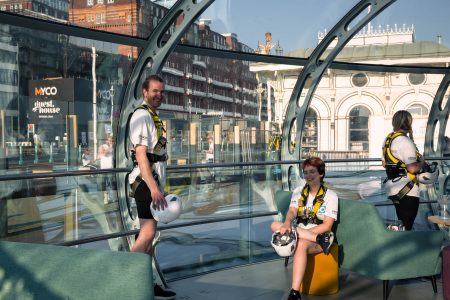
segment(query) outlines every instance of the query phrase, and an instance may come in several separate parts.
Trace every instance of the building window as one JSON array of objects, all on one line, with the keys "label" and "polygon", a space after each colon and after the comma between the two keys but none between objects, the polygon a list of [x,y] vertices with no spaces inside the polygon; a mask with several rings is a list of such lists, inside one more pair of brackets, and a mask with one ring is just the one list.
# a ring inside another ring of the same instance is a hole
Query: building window
[{"label": "building window", "polygon": [[410,73],[409,75],[408,73],[408,79],[411,85],[419,85],[424,83],[425,81],[425,74]]},{"label": "building window", "polygon": [[411,113],[412,115],[423,116],[427,116],[429,112],[428,113],[428,109],[423,105],[419,104],[414,104],[407,108],[407,111]]},{"label": "building window", "polygon": [[350,111],[349,118],[349,150],[369,151],[368,123],[370,112],[366,107],[361,106],[357,106]]},{"label": "building window", "polygon": [[94,4],[94,0],[87,0],[87,6],[93,6]]},{"label": "building window", "polygon": [[368,82],[368,80],[367,76],[363,73],[358,73],[354,75],[353,75],[351,79],[352,80],[352,84],[357,87],[361,87],[365,86]]},{"label": "building window", "polygon": [[97,0],[98,5],[99,4],[103,4],[104,3],[103,0]]}]

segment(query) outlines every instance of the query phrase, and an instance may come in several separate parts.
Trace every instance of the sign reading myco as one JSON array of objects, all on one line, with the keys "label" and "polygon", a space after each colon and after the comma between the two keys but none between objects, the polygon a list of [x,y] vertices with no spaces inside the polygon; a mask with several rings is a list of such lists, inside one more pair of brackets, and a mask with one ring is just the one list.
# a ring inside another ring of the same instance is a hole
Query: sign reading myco
[{"label": "sign reading myco", "polygon": [[50,119],[63,119],[68,113],[68,102],[74,101],[73,90],[73,79],[69,78],[70,79],[46,80],[29,80],[29,105],[28,114],[31,123],[39,124],[39,120]]}]

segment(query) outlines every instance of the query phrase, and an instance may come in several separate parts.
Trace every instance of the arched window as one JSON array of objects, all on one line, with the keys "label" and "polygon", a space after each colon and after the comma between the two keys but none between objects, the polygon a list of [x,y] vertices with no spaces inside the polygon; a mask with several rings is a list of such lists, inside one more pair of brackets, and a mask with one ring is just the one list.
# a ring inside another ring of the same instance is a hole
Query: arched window
[{"label": "arched window", "polygon": [[367,151],[369,148],[368,125],[369,115],[370,117],[370,111],[365,107],[361,106],[357,106],[350,111],[349,118],[349,150],[362,150]]},{"label": "arched window", "polygon": [[318,129],[317,114],[312,108],[308,108],[303,129],[302,140],[302,157],[310,156],[318,150]]},{"label": "arched window", "polygon": [[413,104],[407,108],[407,111],[411,113],[413,115],[423,116],[427,116],[428,114],[428,110],[424,105],[420,104]]}]

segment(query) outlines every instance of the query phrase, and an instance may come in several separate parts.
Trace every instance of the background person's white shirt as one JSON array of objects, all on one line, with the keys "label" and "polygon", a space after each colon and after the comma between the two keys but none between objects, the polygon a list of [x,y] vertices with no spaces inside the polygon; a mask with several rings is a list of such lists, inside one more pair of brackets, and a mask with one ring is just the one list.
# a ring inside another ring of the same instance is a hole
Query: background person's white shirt
[{"label": "background person's white shirt", "polygon": [[[417,162],[416,155],[416,147],[413,141],[409,137],[405,136],[398,136],[392,140],[391,145],[391,152],[393,156],[402,161],[407,165],[412,163]],[[411,181],[409,177],[405,175],[405,177],[398,178],[391,180],[386,180],[385,186],[386,192],[388,196],[396,195],[407,183]],[[409,196],[420,197],[420,191],[419,187],[416,183],[411,190],[406,194]]]}]

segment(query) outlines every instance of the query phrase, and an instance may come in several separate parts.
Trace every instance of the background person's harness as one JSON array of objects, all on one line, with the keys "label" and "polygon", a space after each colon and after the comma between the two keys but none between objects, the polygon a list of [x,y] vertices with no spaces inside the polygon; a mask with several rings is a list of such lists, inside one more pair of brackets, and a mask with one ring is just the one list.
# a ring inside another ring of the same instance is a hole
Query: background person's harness
[{"label": "background person's harness", "polygon": [[[390,180],[394,182],[398,180],[403,177],[408,177],[410,180],[405,186],[401,188],[399,192],[395,195],[387,197],[395,203],[398,204],[401,199],[413,188],[415,184],[418,184],[417,176],[415,174],[408,172],[407,168],[405,163],[397,158],[392,154],[391,147],[392,142],[396,137],[401,136],[407,136],[404,132],[397,131],[389,134],[386,139],[383,149],[383,154],[386,164],[386,171],[387,177],[385,181]],[[422,159],[422,155],[418,151],[416,147],[416,160],[419,161]]]}]

